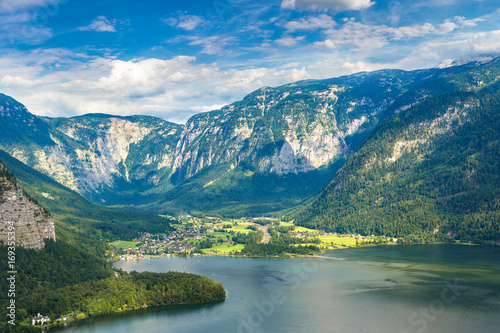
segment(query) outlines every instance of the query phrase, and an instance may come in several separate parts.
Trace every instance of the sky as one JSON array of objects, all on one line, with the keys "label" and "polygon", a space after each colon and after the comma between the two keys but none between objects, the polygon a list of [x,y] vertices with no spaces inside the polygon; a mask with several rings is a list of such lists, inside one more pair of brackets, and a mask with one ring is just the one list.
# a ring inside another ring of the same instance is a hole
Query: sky
[{"label": "sky", "polygon": [[105,113],[125,116],[139,114],[155,116],[177,123],[184,123],[194,114],[218,108],[241,99],[246,95],[263,86],[276,86],[306,79],[320,79],[387,68],[410,70],[437,66],[442,60],[472,55],[500,53],[500,3],[496,0],[403,0],[399,1],[347,0],[51,0],[0,0],[0,92],[11,96],[27,106],[32,113],[52,117],[67,117],[90,113]]}]

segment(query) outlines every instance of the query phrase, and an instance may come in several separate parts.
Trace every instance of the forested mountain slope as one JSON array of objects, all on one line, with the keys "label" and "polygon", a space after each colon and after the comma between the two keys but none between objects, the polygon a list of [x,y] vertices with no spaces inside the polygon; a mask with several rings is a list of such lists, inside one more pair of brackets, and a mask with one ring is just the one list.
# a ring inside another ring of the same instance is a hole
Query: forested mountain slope
[{"label": "forested mountain slope", "polygon": [[[41,327],[32,326],[31,320],[38,312],[50,317],[52,324],[63,315],[78,318],[159,305],[206,303],[222,301],[225,297],[225,292],[221,284],[208,278],[192,274],[172,272],[166,273],[137,273],[113,272],[110,263],[104,259],[105,240],[96,240],[97,237],[110,236],[118,237],[136,235],[139,230],[169,230],[168,220],[148,214],[123,212],[90,204],[78,194],[66,188],[0,151],[0,252],[0,265],[10,272],[0,280],[0,293],[6,297],[0,298],[0,332],[39,332]],[[31,195],[46,203],[49,210],[39,204]],[[8,230],[14,233],[15,240],[6,238]],[[54,218],[56,227],[57,242],[54,237]],[[20,181],[9,171],[10,167]],[[14,303],[14,312],[9,308]]]},{"label": "forested mountain slope", "polygon": [[377,127],[367,140],[336,175],[326,189],[292,214],[299,225],[346,233],[375,234],[396,237],[403,237],[408,241],[420,241],[435,233],[438,238],[445,239],[449,236],[465,241],[500,241],[500,96],[497,83],[478,92],[456,92],[442,94],[422,102],[399,114],[387,119]]},{"label": "forested mountain slope", "polygon": [[137,212],[131,212],[99,206],[91,203],[85,199],[79,194],[63,186],[52,179],[25,165],[4,152],[0,150],[0,161],[15,175],[20,186],[33,198],[49,211],[55,222],[56,238],[79,246],[96,255],[103,255],[104,250],[100,239],[123,239],[127,240],[137,237],[137,232],[142,231],[168,233],[171,229],[168,219],[152,214]]}]

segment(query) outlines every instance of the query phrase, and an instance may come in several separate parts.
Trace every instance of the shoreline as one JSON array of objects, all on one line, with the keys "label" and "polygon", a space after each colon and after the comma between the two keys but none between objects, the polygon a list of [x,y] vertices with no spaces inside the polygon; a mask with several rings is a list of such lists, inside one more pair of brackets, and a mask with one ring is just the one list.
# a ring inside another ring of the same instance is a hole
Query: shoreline
[{"label": "shoreline", "polygon": [[187,305],[185,306],[194,305],[208,305],[217,304],[225,301],[226,297],[222,298],[224,299],[207,302],[180,303],[168,304],[160,304],[144,306],[137,308],[123,309],[115,311],[94,316],[90,315],[78,318],[72,318],[68,320],[64,321],[60,321],[54,324],[48,325],[48,328],[55,328],[65,326],[69,323],[73,323],[79,321],[95,317],[95,318],[113,314],[117,314],[125,312],[133,311],[138,310],[166,306],[164,307],[173,306],[180,306]]},{"label": "shoreline", "polygon": [[424,245],[441,245],[445,244],[454,245],[479,246],[482,244],[470,243],[455,243],[437,242],[435,243],[425,243],[403,244],[393,243],[375,244],[371,244],[334,248],[324,249],[317,253],[312,255],[291,254],[287,253],[287,256],[272,255],[258,256],[254,256],[234,254],[228,254],[224,253],[216,254],[210,254],[178,255],[174,254],[154,255],[147,255],[140,257],[125,259],[116,258],[116,257],[107,260],[111,262],[127,261],[131,261],[155,258],[164,258],[175,257],[179,258],[186,257],[205,257],[218,256],[227,257],[250,258],[279,258],[288,259],[305,257],[318,258],[328,258],[321,255],[329,251],[334,251],[339,250],[363,248],[368,247],[391,246],[401,246]]}]

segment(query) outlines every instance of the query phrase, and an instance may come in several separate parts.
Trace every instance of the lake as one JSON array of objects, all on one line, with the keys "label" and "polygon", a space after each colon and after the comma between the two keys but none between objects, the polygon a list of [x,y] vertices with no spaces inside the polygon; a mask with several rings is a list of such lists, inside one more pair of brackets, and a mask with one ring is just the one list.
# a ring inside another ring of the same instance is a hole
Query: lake
[{"label": "lake", "polygon": [[157,307],[97,317],[69,324],[65,327],[49,330],[56,332],[205,332],[384,332],[408,333],[413,332],[500,332],[500,248],[454,245],[416,245],[411,246],[387,246],[330,251],[318,257],[286,259],[272,258],[247,258],[225,257],[159,258],[115,263],[115,267],[128,271],[148,271],[157,272],[178,271],[204,275],[222,283],[227,292],[226,302],[210,305]]}]

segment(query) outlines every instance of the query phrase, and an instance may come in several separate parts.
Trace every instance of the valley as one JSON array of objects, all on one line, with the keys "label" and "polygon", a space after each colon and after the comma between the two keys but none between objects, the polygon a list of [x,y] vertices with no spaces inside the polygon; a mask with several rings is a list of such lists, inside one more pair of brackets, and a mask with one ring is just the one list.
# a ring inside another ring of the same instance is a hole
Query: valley
[{"label": "valley", "polygon": [[[137,238],[132,241],[116,241],[108,244],[113,247],[113,251],[108,253],[108,257],[112,260],[131,260],[167,256],[176,256],[185,257],[190,256],[217,255],[246,256],[242,251],[246,245],[284,243],[294,247],[315,246],[318,254],[330,250],[373,245],[396,244],[398,240],[390,238],[371,235],[367,236],[348,234],[328,233],[295,225],[289,222],[284,222],[269,218],[237,219],[226,220],[214,217],[197,218],[188,215],[172,218],[175,231],[168,235],[164,234],[139,233]],[[288,257],[292,255],[285,247],[277,256]],[[240,237],[255,234],[255,238]]]},{"label": "valley", "polygon": [[306,80],[275,87],[264,87],[249,94],[241,100],[215,110],[194,115],[183,126],[152,116],[117,116],[97,113],[68,118],[52,118],[33,115],[23,104],[6,95],[0,95],[0,149],[79,194],[95,204],[150,212],[156,214],[206,214],[227,218],[273,216],[302,203],[329,184],[335,175],[381,123],[437,95],[453,92],[495,92],[500,66],[498,57],[486,57],[479,60],[452,66],[411,71],[389,70],[362,73],[323,80]]}]

